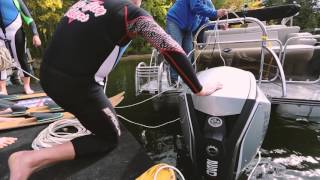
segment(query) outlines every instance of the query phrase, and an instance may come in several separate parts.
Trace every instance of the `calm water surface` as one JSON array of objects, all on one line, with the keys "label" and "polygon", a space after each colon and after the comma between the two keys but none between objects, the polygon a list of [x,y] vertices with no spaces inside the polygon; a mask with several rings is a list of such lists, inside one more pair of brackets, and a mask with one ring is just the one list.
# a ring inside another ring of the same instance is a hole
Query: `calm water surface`
[{"label": "calm water surface", "polygon": [[[262,156],[261,160],[253,175],[252,179],[312,179],[320,179],[320,124],[302,123],[287,119],[282,118],[273,112],[266,137],[262,146],[261,152]],[[184,174],[187,174],[188,167],[184,161],[184,154],[180,147],[181,141],[181,136],[180,127],[178,122],[158,129],[147,129],[121,121],[144,147],[152,159],[156,162],[164,162],[176,166],[183,171]],[[173,103],[164,103],[164,99],[158,98],[135,107],[124,109],[118,109],[117,113],[133,121],[149,125],[157,125],[178,118],[178,109]],[[124,61],[119,64],[109,77],[107,95],[111,96],[121,91],[126,91],[125,98],[121,105],[126,105],[136,103],[151,96],[135,96],[134,77],[135,68],[139,61]],[[259,159],[257,157],[249,166],[240,179],[246,179],[252,169]]]}]

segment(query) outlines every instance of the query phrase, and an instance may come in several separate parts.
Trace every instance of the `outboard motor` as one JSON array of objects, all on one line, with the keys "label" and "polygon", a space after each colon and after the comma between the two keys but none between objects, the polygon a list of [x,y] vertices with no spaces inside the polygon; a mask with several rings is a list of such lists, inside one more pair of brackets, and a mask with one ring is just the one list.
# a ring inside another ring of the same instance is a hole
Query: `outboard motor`
[{"label": "outboard motor", "polygon": [[201,83],[204,84],[209,81],[218,81],[223,84],[223,88],[208,96],[197,96],[191,93],[182,93],[180,97],[180,105],[181,125],[186,147],[189,152],[192,163],[193,174],[197,180],[214,180],[212,179],[226,180],[237,179],[243,170],[256,155],[264,139],[269,122],[271,108],[271,104],[263,93],[256,84],[256,80],[252,73],[239,69],[231,67],[218,67],[203,71],[197,74]]}]

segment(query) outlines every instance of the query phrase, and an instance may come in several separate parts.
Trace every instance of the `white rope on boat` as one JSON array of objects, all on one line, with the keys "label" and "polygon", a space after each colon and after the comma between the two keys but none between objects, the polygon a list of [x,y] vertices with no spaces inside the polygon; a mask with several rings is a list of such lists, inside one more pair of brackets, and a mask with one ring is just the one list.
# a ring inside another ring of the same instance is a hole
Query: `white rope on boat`
[{"label": "white rope on boat", "polygon": [[[34,150],[38,150],[44,148],[52,147],[55,145],[64,143],[70,141],[75,138],[91,134],[91,132],[83,127],[81,123],[76,119],[61,119],[63,120],[59,120],[52,123],[46,128],[40,132],[31,145]],[[124,120],[128,122],[145,128],[154,129],[159,128],[172,123],[177,122],[180,118],[158,125],[152,126],[145,125],[140,123],[134,122],[120,115],[116,115],[119,117]],[[63,131],[64,128],[68,128],[69,127],[73,127],[77,130],[75,133]]]},{"label": "white rope on boat", "polygon": [[169,121],[165,123],[153,126],[151,126],[135,122],[128,119],[120,115],[117,115],[118,117],[132,124],[146,128],[153,129],[159,128],[169,124],[174,123],[180,120],[180,118],[175,119],[171,121]]},{"label": "white rope on boat", "polygon": [[[62,144],[66,142],[70,141],[75,138],[91,134],[91,132],[83,127],[81,123],[76,119],[61,119],[63,120],[59,120],[52,123],[46,128],[39,133],[39,134],[34,140],[32,144],[32,148],[35,150],[39,150],[39,149],[51,147],[58,144]],[[63,131],[64,128],[68,128],[69,127],[74,127],[77,131],[74,133]]]},{"label": "white rope on boat", "polygon": [[247,180],[250,180],[259,163],[261,162],[261,151],[258,151],[258,160],[256,164],[250,173]]},{"label": "white rope on boat", "polygon": [[129,105],[121,106],[116,106],[115,109],[122,109],[136,106],[144,103],[155,98],[168,91],[170,90],[166,90],[166,91],[161,92],[151,97],[141,101],[140,102]]}]

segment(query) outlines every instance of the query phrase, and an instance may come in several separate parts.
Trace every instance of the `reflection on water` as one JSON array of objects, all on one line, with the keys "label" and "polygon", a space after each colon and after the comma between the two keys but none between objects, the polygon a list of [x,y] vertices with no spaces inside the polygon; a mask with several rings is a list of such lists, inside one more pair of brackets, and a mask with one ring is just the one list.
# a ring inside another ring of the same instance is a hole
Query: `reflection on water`
[{"label": "reflection on water", "polygon": [[[320,179],[320,124],[316,124],[296,122],[286,119],[280,118],[277,114],[273,113],[268,131],[261,150],[261,160],[251,179]],[[187,177],[188,168],[183,160],[186,159],[182,146],[181,135],[179,123],[175,123],[158,129],[147,129],[130,124],[123,121],[122,122],[144,147],[152,159],[157,162],[164,162],[169,164],[178,166]],[[131,120],[148,125],[157,125],[178,118],[178,110],[174,103],[166,103],[164,98],[157,99],[132,108],[122,109],[118,109],[117,112]],[[126,105],[138,102],[151,96],[135,96],[134,81],[134,76],[135,68],[139,61],[128,61],[126,62],[121,62],[112,73],[109,78],[107,93],[110,96],[124,90],[126,93],[125,98],[121,105]],[[240,179],[246,179],[259,159],[257,157],[248,167]],[[178,161],[176,159],[182,159],[182,163]]]}]

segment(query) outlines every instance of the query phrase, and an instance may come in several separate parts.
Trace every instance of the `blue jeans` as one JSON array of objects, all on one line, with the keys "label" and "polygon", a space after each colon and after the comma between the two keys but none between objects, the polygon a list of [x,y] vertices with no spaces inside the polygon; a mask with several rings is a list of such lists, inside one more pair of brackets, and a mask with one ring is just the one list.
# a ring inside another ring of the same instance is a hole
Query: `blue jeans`
[{"label": "blue jeans", "polygon": [[[180,44],[183,49],[186,53],[187,55],[193,48],[193,43],[192,45],[193,36],[191,31],[185,31],[180,29],[178,25],[177,25],[173,22],[167,19],[166,24],[166,32],[179,44]],[[178,74],[172,67],[170,68],[171,82],[175,83],[178,79]],[[191,62],[192,56],[192,55],[190,55],[189,59]]]}]

